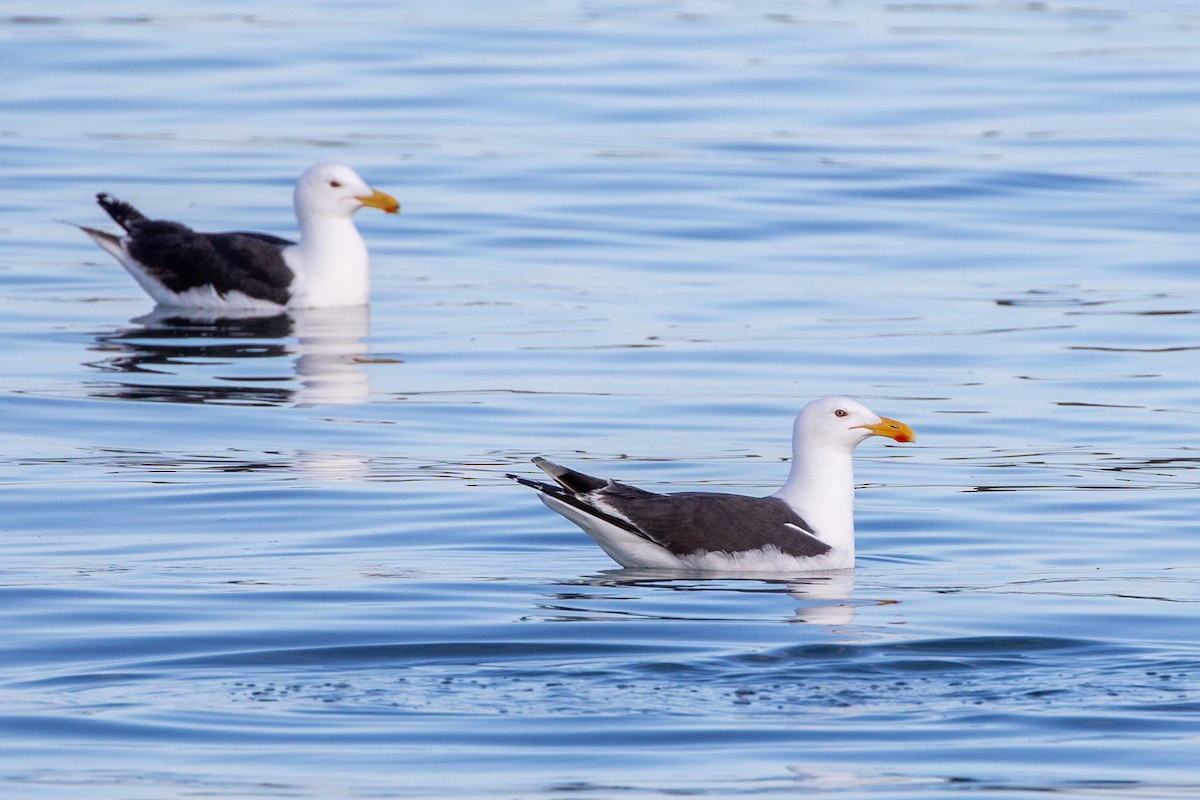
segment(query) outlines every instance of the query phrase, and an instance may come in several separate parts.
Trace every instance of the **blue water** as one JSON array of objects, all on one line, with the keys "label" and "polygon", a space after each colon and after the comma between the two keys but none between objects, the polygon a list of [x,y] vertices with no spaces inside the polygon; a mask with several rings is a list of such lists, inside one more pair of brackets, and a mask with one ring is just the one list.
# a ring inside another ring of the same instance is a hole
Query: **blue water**
[{"label": "blue water", "polygon": [[[0,611],[6,643],[0,674],[0,795],[6,797],[237,798],[1045,797],[1179,798],[1200,795],[1200,445],[1200,12],[1183,0],[1118,3],[535,2],[170,4],[78,2],[0,15],[0,542]],[[538,454],[645,486],[772,492],[786,475],[791,417],[811,397],[847,393],[917,429],[915,446],[866,442],[857,453],[859,565],[852,575],[757,579],[619,570],[584,535],[504,477]],[[373,308],[216,324],[157,316],[130,278],[68,223],[103,224],[97,190],[204,229],[241,228],[292,235],[291,183],[311,161],[340,158],[404,203],[399,219],[364,210],[357,219],[373,251]]]}]

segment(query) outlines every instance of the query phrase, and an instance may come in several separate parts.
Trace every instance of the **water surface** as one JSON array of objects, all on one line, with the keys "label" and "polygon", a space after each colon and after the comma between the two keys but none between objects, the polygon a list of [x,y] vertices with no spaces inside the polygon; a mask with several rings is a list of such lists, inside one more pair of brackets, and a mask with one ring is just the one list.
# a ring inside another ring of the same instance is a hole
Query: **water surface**
[{"label": "water surface", "polygon": [[[0,677],[0,787],[12,797],[664,797],[1195,796],[1200,724],[1200,537],[1196,536],[1200,233],[1200,18],[1190,3],[681,3],[448,3],[416,8],[368,1],[346,5],[84,4],[0,19],[0,147],[7,167],[0,240],[1,600],[9,643]],[[864,444],[857,454],[859,563],[853,574],[743,577],[619,570],[581,533],[503,477],[538,454],[645,486],[770,493],[786,475],[791,417],[811,397],[847,393],[917,429],[916,445]],[[204,229],[240,228],[292,235],[291,182],[312,160],[341,158],[405,204],[403,216],[358,215],[373,254],[373,308],[216,323],[156,313],[128,276],[67,223],[103,224],[97,190]]]}]

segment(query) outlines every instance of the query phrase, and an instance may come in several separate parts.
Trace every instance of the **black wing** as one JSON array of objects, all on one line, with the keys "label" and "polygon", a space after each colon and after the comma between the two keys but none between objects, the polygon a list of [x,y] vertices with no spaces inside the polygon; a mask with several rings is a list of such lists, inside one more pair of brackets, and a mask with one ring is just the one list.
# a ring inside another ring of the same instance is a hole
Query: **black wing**
[{"label": "black wing", "polygon": [[148,219],[128,203],[101,194],[96,196],[100,205],[128,233],[128,249],[131,256],[144,266],[149,274],[173,292],[180,293],[197,287],[210,286],[221,296],[237,290],[251,297],[285,305],[289,298],[288,290],[295,276],[283,259],[282,250],[294,242],[267,234],[247,232],[199,233],[180,223],[169,221]]},{"label": "black wing", "polygon": [[562,466],[541,457],[532,458],[533,463],[548,474],[565,489],[573,493],[583,493],[602,488],[608,484],[607,480],[593,477]]},{"label": "black wing", "polygon": [[212,234],[197,233],[181,223],[148,220],[130,224],[129,233],[129,253],[155,278],[172,291],[177,293],[210,284],[221,296],[237,290],[251,297],[285,305],[289,298],[288,288],[295,276],[282,257],[282,248],[292,243],[287,240],[267,235],[240,232]]},{"label": "black wing", "polygon": [[598,518],[649,541],[654,541],[646,534],[628,522],[598,509],[573,491],[562,486],[534,480],[510,473],[506,477],[569,505],[590,516]]},{"label": "black wing", "polygon": [[131,223],[146,221],[146,217],[130,204],[112,197],[106,193],[100,193],[95,196],[98,203],[114,221],[127,231]]}]

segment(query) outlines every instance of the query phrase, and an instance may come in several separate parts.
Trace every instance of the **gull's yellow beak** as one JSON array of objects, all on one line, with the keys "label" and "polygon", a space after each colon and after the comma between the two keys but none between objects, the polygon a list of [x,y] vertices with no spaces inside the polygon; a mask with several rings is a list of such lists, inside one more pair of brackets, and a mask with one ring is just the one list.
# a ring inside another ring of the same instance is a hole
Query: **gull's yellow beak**
[{"label": "gull's yellow beak", "polygon": [[860,426],[877,435],[892,439],[898,442],[915,442],[915,435],[912,429],[905,423],[881,416],[881,421],[876,424]]},{"label": "gull's yellow beak", "polygon": [[399,213],[400,209],[400,205],[398,201],[390,195],[380,191],[373,189],[371,194],[362,196],[357,196],[354,198],[358,200],[365,206],[372,207],[380,209],[389,214]]}]

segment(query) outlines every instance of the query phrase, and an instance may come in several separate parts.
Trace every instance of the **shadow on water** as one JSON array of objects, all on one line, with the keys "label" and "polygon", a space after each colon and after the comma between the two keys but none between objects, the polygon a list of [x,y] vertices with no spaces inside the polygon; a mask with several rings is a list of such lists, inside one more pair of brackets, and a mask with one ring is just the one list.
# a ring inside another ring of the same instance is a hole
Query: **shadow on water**
[{"label": "shadow on water", "polygon": [[365,307],[296,310],[272,316],[221,317],[177,310],[160,310],[131,320],[131,325],[97,335],[90,350],[103,356],[84,365],[115,376],[112,380],[90,382],[90,394],[96,398],[192,404],[261,405],[272,406],[362,403],[368,400],[371,391],[369,376],[362,366],[368,361],[369,310]]}]

